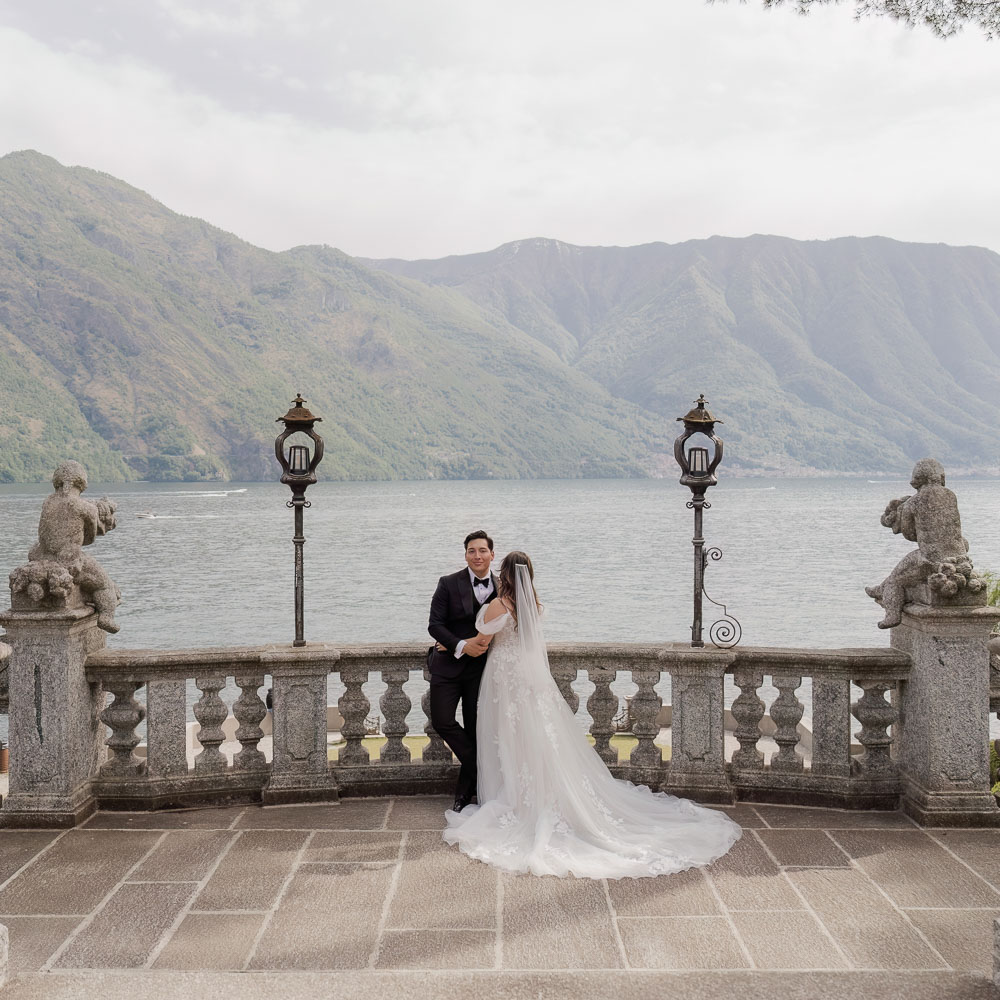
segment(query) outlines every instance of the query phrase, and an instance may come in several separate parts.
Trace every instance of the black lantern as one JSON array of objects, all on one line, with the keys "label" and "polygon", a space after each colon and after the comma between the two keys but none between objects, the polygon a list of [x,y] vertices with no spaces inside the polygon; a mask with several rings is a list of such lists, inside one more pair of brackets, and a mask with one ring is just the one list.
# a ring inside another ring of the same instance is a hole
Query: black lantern
[{"label": "black lantern", "polygon": [[723,442],[715,433],[715,424],[720,422],[706,408],[707,402],[702,393],[689,413],[676,419],[683,422],[684,431],[674,442],[674,456],[682,472],[680,483],[691,489],[692,497],[686,506],[694,509],[694,610],[691,645],[698,648],[705,645],[702,635],[702,595],[723,609],[723,617],[714,623],[710,631],[710,639],[718,646],[732,646],[738,642],[741,630],[738,622],[726,613],[726,608],[711,599],[704,590],[704,572],[709,558],[716,562],[722,555],[721,549],[714,547],[705,551],[703,533],[703,510],[712,506],[705,498],[706,489],[718,483],[715,472],[723,457]]},{"label": "black lantern", "polygon": [[324,447],[322,438],[314,431],[314,425],[323,419],[314,415],[304,406],[305,400],[298,393],[289,411],[275,422],[283,422],[284,429],[275,440],[275,455],[282,469],[281,482],[289,486],[292,492],[292,500],[286,502],[286,506],[294,508],[295,594],[295,646],[305,646],[304,625],[303,548],[304,544],[303,521],[303,509],[312,505],[305,498],[305,489],[317,481],[315,471],[323,456]]},{"label": "black lantern", "polygon": [[674,442],[674,456],[682,471],[680,482],[690,488],[694,494],[703,498],[707,488],[718,484],[714,473],[723,457],[723,441],[715,435],[714,428],[717,421],[706,408],[707,401],[701,394],[694,408],[677,420],[683,422],[684,431]]}]

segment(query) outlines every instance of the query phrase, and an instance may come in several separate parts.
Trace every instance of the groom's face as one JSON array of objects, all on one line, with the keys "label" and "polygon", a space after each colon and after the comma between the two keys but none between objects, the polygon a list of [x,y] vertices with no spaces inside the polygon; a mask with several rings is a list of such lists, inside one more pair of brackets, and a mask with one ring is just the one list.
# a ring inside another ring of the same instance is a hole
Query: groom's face
[{"label": "groom's face", "polygon": [[466,549],[465,556],[469,568],[480,578],[487,576],[494,556],[485,539],[477,538],[470,541]]}]

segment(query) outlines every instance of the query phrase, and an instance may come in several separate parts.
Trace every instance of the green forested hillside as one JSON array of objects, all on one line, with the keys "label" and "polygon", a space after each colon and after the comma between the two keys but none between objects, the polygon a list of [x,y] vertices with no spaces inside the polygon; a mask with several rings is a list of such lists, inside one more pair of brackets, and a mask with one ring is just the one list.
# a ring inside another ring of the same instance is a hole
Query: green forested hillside
[{"label": "green forested hillside", "polygon": [[273,477],[274,421],[298,390],[320,416],[327,449],[321,472],[329,479],[674,475],[671,447],[679,416],[702,391],[722,418],[730,470],[899,472],[927,453],[954,469],[997,468],[1000,451],[1000,257],[984,249],[904,244],[881,238],[802,242],[775,237],[706,240],[625,248],[576,247],[550,240],[525,240],[485,253],[434,261],[361,261],[329,247],[301,247],[278,254],[258,249],[199,220],[178,215],[121,180],[26,151],[0,158],[0,482],[44,479],[65,456],[84,460],[94,479],[256,479]]},{"label": "green forested hillside", "polygon": [[0,159],[0,360],[4,404],[0,419],[0,480],[46,478],[57,458],[71,453],[87,464],[93,478],[260,478],[273,476],[274,421],[298,390],[322,417],[326,454],[321,472],[329,478],[644,476],[669,444],[669,428],[565,364],[536,340],[456,293],[375,271],[331,248],[307,248],[278,254],[262,251],[199,220],[181,217],[121,181],[83,168],[68,169],[36,153],[18,153]]},{"label": "green forested hillside", "polygon": [[584,248],[538,239],[507,245],[490,253],[432,261],[371,261],[374,266],[455,289],[554,348],[568,364],[594,378],[616,395],[666,418],[680,414],[693,386],[705,390],[726,422],[725,436],[734,458],[747,467],[857,471],[903,470],[919,456],[935,454],[954,468],[997,468],[1000,463],[1000,255],[978,248],[904,244],[881,238],[805,242],[757,236],[622,248]]}]

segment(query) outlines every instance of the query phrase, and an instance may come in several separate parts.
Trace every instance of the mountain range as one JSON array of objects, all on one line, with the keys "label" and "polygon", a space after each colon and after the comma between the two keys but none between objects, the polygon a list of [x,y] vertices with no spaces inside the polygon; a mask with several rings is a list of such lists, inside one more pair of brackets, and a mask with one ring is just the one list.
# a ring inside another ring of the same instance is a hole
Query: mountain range
[{"label": "mountain range", "polygon": [[726,442],[726,467],[743,473],[894,473],[931,454],[954,470],[994,470],[1000,462],[1000,256],[986,249],[901,243],[881,237],[802,242],[769,235],[628,247],[577,247],[546,238],[517,241],[488,252],[429,261],[359,259],[327,246],[305,246],[274,254],[199,220],[181,216],[121,180],[29,151],[0,157],[0,482],[42,480],[66,456],[83,460],[93,479],[273,479],[275,420],[302,391],[327,445],[320,475],[332,479],[522,478],[673,475],[675,421],[703,391]]}]

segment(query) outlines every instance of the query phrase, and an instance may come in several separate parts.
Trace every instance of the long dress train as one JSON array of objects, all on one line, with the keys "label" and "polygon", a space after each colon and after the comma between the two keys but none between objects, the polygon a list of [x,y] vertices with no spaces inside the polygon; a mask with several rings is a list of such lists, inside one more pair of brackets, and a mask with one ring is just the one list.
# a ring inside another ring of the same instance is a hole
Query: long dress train
[{"label": "long dress train", "polygon": [[444,839],[470,856],[506,870],[544,875],[608,878],[656,876],[708,864],[725,853],[741,835],[741,828],[724,813],[614,778],[586,738],[550,674],[537,617],[531,621],[535,600],[522,604],[520,575],[518,581],[517,624],[509,613],[484,624],[485,606],[476,622],[481,632],[494,634],[479,696],[477,732],[479,807],[468,806],[460,813],[448,811]]}]

